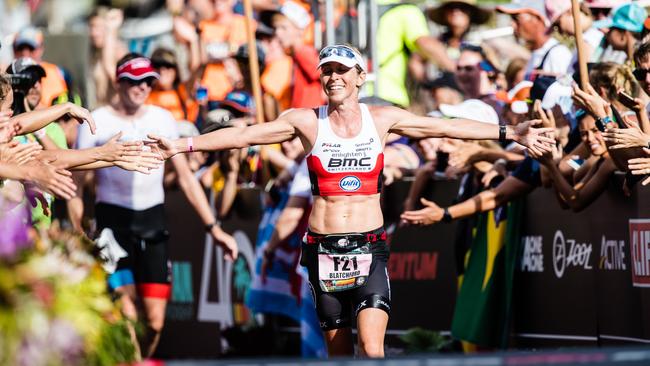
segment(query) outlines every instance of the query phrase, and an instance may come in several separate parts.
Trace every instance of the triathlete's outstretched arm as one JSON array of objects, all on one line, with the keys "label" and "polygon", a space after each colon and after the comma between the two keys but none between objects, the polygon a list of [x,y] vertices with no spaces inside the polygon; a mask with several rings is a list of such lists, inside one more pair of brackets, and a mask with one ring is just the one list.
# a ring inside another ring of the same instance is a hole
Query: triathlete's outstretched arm
[{"label": "triathlete's outstretched arm", "polygon": [[[466,119],[460,119],[447,120],[431,117],[418,116],[402,109],[394,107],[384,107],[386,113],[390,114],[390,118],[393,122],[388,131],[408,137],[418,139],[432,137],[446,137],[472,140],[485,139],[498,140],[500,126]],[[506,126],[505,139],[513,140],[531,149],[536,149],[541,152],[550,150],[551,145],[556,143],[554,139],[544,135],[553,132],[553,128],[533,128],[531,127],[540,124],[542,120],[531,120],[520,124],[514,127]]]},{"label": "triathlete's outstretched arm", "polygon": [[156,135],[148,136],[154,141],[150,145],[158,150],[165,160],[179,153],[186,153],[192,151],[213,151],[226,150],[236,148],[242,148],[255,145],[264,145],[284,142],[292,139],[297,135],[297,130],[291,122],[292,114],[301,113],[297,110],[286,113],[274,121],[243,127],[235,127],[223,128],[219,130],[192,138],[182,138],[171,141]]}]

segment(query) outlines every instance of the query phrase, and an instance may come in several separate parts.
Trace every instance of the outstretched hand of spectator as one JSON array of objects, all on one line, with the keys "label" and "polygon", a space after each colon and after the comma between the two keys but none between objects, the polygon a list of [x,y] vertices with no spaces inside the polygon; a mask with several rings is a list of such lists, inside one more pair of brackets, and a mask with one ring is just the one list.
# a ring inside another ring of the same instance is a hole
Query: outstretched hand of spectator
[{"label": "outstretched hand of spectator", "polygon": [[76,192],[76,187],[72,179],[70,172],[64,169],[56,167],[52,164],[54,160],[36,160],[20,168],[25,170],[26,181],[34,184],[39,188],[67,200],[75,196]]},{"label": "outstretched hand of spectator", "polygon": [[236,242],[234,238],[230,235],[223,231],[217,224],[211,227],[210,233],[212,236],[215,244],[221,246],[224,251],[224,257],[226,260],[233,261],[237,259],[238,255],[238,247]]},{"label": "outstretched hand of spectator", "polygon": [[609,149],[621,149],[635,147],[648,147],[648,143],[650,142],[650,135],[643,133],[638,124],[629,119],[627,116],[623,116],[624,121],[629,128],[622,129],[620,128],[609,129],[602,134],[604,140],[607,142],[613,144],[607,148]]},{"label": "outstretched hand of spectator", "polygon": [[159,168],[165,161],[160,158],[160,154],[155,152],[140,150],[137,155],[123,155],[113,162],[115,165],[125,170],[139,172],[145,174],[150,174],[151,170]]},{"label": "outstretched hand of spectator", "polygon": [[4,143],[8,142],[17,134],[20,129],[20,125],[15,121],[11,121],[12,112],[0,112],[0,143]]},{"label": "outstretched hand of spectator", "polygon": [[22,144],[17,141],[10,141],[12,142],[0,145],[0,162],[19,165],[22,165],[34,160],[43,147],[37,142]]},{"label": "outstretched hand of spectator", "polygon": [[41,204],[41,208],[46,216],[50,216],[50,206],[48,201],[45,197],[43,192],[35,186],[30,184],[24,184],[26,195],[32,207],[35,208],[38,206],[38,202],[42,203]]},{"label": "outstretched hand of spectator", "polygon": [[542,127],[547,127],[556,128],[556,124],[554,116],[552,110],[545,111],[542,107],[541,99],[535,100],[533,110],[538,115],[542,122]]},{"label": "outstretched hand of spectator", "polygon": [[531,120],[520,123],[514,127],[514,136],[511,138],[516,142],[527,147],[530,150],[540,155],[547,151],[550,151],[555,144],[555,139],[552,137],[554,133],[554,128],[547,127],[539,128],[533,128],[534,126],[538,126],[542,124],[542,120],[537,119],[535,120]]},{"label": "outstretched hand of spectator", "polygon": [[122,10],[117,8],[113,8],[108,11],[104,17],[106,29],[110,32],[117,32],[122,25],[124,19],[124,15]]},{"label": "outstretched hand of spectator", "polygon": [[573,85],[573,98],[576,103],[583,108],[590,114],[596,118],[602,118],[606,116],[610,116],[612,114],[610,104],[597,94],[597,93],[590,84],[587,84],[586,90],[581,90],[577,85]]},{"label": "outstretched hand of spectator", "polygon": [[145,144],[150,147],[151,147],[152,151],[159,154],[161,159],[166,160],[179,153],[179,151],[174,145],[173,141],[161,136],[153,134],[149,134],[148,137],[152,141],[146,141]]},{"label": "outstretched hand of spectator", "polygon": [[95,134],[96,130],[96,125],[94,120],[91,114],[88,110],[84,108],[68,102],[66,106],[68,110],[67,114],[72,118],[77,120],[81,124],[87,122],[90,128],[92,134]]},{"label": "outstretched hand of spectator", "polygon": [[529,156],[539,161],[543,165],[549,166],[556,163],[562,156],[562,148],[555,145],[550,150],[539,153],[539,152],[529,149],[528,152]]},{"label": "outstretched hand of spectator", "polygon": [[[630,171],[633,175],[646,175],[650,174],[650,158],[635,158],[628,160],[628,167]],[[642,182],[642,185],[646,185],[650,183],[650,177],[646,177]],[[644,148],[644,152],[648,155],[650,155],[650,149]]]},{"label": "outstretched hand of spectator", "polygon": [[189,21],[182,17],[176,16],[173,21],[173,32],[175,36],[179,42],[188,43],[194,42],[198,39],[198,35],[196,32],[196,28]]},{"label": "outstretched hand of spectator", "polygon": [[400,218],[405,222],[412,225],[430,225],[438,222],[442,220],[444,212],[444,210],[435,203],[424,198],[420,198],[421,202],[425,207],[419,210],[410,211],[406,211],[401,214]]},{"label": "outstretched hand of spectator", "polygon": [[143,141],[129,141],[119,142],[119,140],[122,136],[123,132],[119,132],[108,140],[105,144],[100,147],[101,160],[109,162],[113,162],[118,160],[124,156],[138,156],[142,150],[143,146]]}]

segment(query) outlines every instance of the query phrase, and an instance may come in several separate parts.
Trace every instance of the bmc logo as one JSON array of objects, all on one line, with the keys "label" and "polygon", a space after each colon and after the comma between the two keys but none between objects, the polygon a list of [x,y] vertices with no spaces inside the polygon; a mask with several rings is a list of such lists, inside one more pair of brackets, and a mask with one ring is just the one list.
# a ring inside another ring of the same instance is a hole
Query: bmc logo
[{"label": "bmc logo", "polygon": [[632,268],[633,286],[638,287],[650,287],[650,219],[629,219],[630,243],[631,260]]},{"label": "bmc logo", "polygon": [[331,158],[328,163],[328,168],[349,167],[370,167],[371,165],[369,161],[372,158],[368,157],[358,159],[354,158]]},{"label": "bmc logo", "polygon": [[346,176],[340,180],[339,185],[340,188],[345,191],[354,191],[358,190],[361,186],[361,182],[358,177],[352,176]]}]

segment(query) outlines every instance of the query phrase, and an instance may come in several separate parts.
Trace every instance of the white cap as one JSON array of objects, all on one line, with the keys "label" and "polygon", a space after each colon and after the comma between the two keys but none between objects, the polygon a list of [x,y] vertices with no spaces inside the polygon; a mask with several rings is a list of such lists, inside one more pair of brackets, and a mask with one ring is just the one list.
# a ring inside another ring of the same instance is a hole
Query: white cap
[{"label": "white cap", "polygon": [[280,9],[280,13],[286,17],[300,29],[304,29],[310,24],[311,20],[309,14],[305,8],[298,4],[292,1],[286,1]]},{"label": "white cap", "polygon": [[457,105],[441,104],[439,108],[440,111],[445,117],[469,119],[492,124],[498,124],[499,120],[498,115],[492,106],[478,99],[469,99]]},{"label": "white cap", "polygon": [[559,80],[552,83],[547,89],[542,99],[542,109],[552,109],[556,104],[560,106],[564,114],[569,113],[573,105],[572,92],[570,81],[566,82],[565,80]]},{"label": "white cap", "polygon": [[[323,56],[320,60],[317,68],[319,68],[323,65],[330,62],[336,62],[344,65],[350,68],[354,67],[355,65],[359,65],[363,71],[366,71],[365,63],[361,55],[351,47],[344,45],[331,45],[333,46],[328,46],[322,49],[319,55],[319,58]],[[330,55],[323,55],[328,53]]]}]

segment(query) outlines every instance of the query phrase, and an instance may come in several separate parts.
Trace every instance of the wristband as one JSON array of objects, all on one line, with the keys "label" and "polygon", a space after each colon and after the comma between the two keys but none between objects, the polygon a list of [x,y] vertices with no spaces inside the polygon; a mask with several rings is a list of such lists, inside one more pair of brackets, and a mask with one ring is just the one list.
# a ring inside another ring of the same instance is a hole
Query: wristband
[{"label": "wristband", "polygon": [[205,226],[205,230],[206,232],[210,232],[215,225],[216,227],[216,223],[215,222],[211,222],[213,223],[207,224]]},{"label": "wristband", "polygon": [[506,140],[506,134],[507,130],[505,125],[500,125],[499,128],[499,142],[505,142]]},{"label": "wristband", "polygon": [[193,138],[188,136],[187,141],[189,152],[193,152],[194,151],[193,146]]},{"label": "wristband", "polygon": [[447,223],[451,222],[453,219],[453,218],[450,213],[449,214],[448,208],[444,208],[442,220],[440,221]]}]

